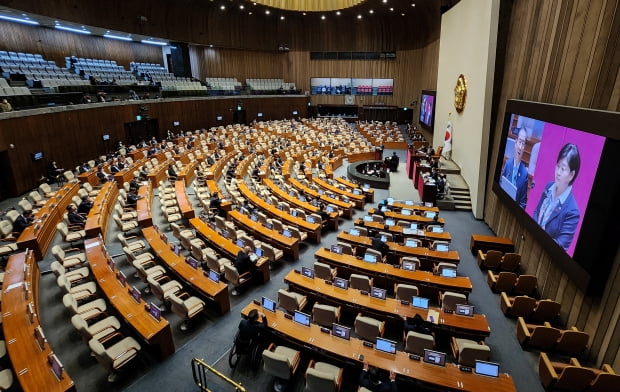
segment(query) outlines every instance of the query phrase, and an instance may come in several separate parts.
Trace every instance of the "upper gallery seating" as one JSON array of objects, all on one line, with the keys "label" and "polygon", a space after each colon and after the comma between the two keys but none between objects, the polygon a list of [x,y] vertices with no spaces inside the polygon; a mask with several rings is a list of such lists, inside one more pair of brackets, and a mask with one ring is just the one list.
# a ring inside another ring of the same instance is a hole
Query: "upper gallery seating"
[{"label": "upper gallery seating", "polygon": [[137,75],[153,82],[161,85],[162,90],[193,91],[205,91],[208,89],[199,82],[191,81],[191,78],[178,77],[171,73],[162,66],[158,64],[149,63],[131,62],[130,67],[131,71],[136,73]]},{"label": "upper gallery seating", "polygon": [[96,84],[105,83],[121,85],[133,85],[138,83],[138,81],[133,73],[125,70],[124,67],[117,65],[115,60],[109,60],[82,58],[72,56],[65,58],[68,67],[72,68],[76,74],[80,75],[87,79],[93,78],[96,82]]},{"label": "upper gallery seating", "polygon": [[225,93],[233,93],[237,91],[241,90],[242,86],[241,82],[240,82],[235,78],[206,78],[205,81],[209,90],[218,91]]},{"label": "upper gallery seating", "polygon": [[281,79],[246,79],[246,84],[249,90],[257,94],[271,93],[281,91],[287,91],[296,89],[295,83],[288,83]]}]

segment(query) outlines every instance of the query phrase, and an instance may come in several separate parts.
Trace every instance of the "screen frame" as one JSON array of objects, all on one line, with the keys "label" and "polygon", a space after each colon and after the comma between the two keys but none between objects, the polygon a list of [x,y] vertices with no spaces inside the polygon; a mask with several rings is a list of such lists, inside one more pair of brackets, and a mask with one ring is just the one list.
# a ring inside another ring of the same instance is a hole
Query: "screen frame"
[{"label": "screen frame", "polygon": [[[261,296],[261,307],[266,310],[270,312],[275,313],[275,312],[277,308],[277,303],[274,301],[268,298],[263,296],[262,298]],[[265,306],[265,302],[268,301],[269,301],[269,303],[273,304],[273,309],[271,309]]]},{"label": "screen frame", "polygon": [[[397,344],[395,341],[387,339],[381,337],[377,337],[375,343],[375,350],[386,354],[395,355],[397,351]],[[393,351],[386,351],[379,348],[380,347],[379,342],[383,342],[391,344],[391,347],[393,347]]]},{"label": "screen frame", "polygon": [[[434,129],[435,121],[435,114],[437,103],[436,91],[428,90],[421,90],[419,103],[420,102],[418,117],[418,122],[423,128],[431,130]],[[421,109],[423,102],[423,97],[424,95],[433,97],[433,104],[431,118],[431,124],[428,124],[422,121],[421,122],[422,113]]]},{"label": "screen frame", "polygon": [[[312,319],[310,315],[296,310],[293,315],[293,322],[299,325],[301,325],[305,327],[309,327],[311,325],[311,321]],[[299,321],[298,322],[297,316],[299,315],[303,315],[308,322],[307,323],[303,323]]]},{"label": "screen frame", "polygon": [[[484,361],[479,360],[475,360],[474,373],[474,374],[493,378],[498,378],[500,374],[500,365],[499,363]],[[477,372],[478,366],[479,364],[490,365],[496,366],[497,370],[497,375],[491,375]]]},{"label": "screen frame", "polygon": [[[424,349],[423,361],[426,363],[437,366],[445,367],[446,365],[446,358],[447,354],[442,352],[437,351],[428,349]],[[432,362],[426,359],[429,353],[440,355],[441,355],[443,359],[440,363]]]},{"label": "screen frame", "polygon": [[[491,188],[501,202],[513,215],[522,227],[521,236],[531,235],[538,244],[550,255],[549,259],[565,273],[577,287],[588,295],[599,296],[603,293],[615,257],[618,251],[618,243],[616,234],[620,229],[620,207],[615,202],[620,195],[620,166],[616,164],[609,164],[612,158],[620,155],[620,140],[616,133],[620,126],[620,113],[614,112],[512,99],[507,101],[496,158],[496,165]],[[607,138],[602,151],[598,168],[592,183],[592,187],[582,224],[572,257],[559,245],[501,188],[499,184],[505,148],[513,114],[534,119]]]},{"label": "screen frame", "polygon": [[[332,323],[332,335],[341,339],[346,340],[350,340],[350,334],[351,328],[335,323]],[[341,336],[335,332],[338,329],[342,329],[346,331],[345,336]]]}]

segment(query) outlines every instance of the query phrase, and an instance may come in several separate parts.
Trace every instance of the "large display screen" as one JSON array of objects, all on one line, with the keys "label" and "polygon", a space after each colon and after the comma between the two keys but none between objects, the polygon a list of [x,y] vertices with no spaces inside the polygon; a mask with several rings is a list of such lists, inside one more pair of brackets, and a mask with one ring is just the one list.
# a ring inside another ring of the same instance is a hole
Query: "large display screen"
[{"label": "large display screen", "polygon": [[393,79],[381,78],[338,78],[326,77],[324,78],[311,78],[310,82],[312,95],[370,95],[374,96],[385,95],[393,95]]},{"label": "large display screen", "polygon": [[507,105],[493,188],[528,229],[533,232],[553,257],[584,290],[603,290],[601,279],[606,279],[613,258],[618,248],[617,235],[612,234],[618,229],[618,198],[620,186],[620,167],[618,160],[620,145],[616,132],[620,124],[620,115],[615,112],[608,112],[522,101],[510,100]]},{"label": "large display screen", "polygon": [[434,124],[435,110],[435,102],[436,92],[423,90],[421,94],[420,104],[419,119],[420,124],[428,128],[432,128]]}]

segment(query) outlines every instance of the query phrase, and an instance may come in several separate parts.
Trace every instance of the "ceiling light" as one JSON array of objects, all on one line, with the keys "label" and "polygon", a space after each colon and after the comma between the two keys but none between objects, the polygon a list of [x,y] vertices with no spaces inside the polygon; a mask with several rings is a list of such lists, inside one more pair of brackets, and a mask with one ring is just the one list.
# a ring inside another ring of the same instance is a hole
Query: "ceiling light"
[{"label": "ceiling light", "polygon": [[37,21],[30,19],[27,17],[21,18],[4,15],[0,15],[0,19],[15,22],[33,25],[40,25]]},{"label": "ceiling light", "polygon": [[82,27],[82,29],[75,28],[59,25],[61,24],[56,24],[54,27],[57,29],[65,31],[77,33],[82,34],[91,34],[91,32]]},{"label": "ceiling light", "polygon": [[265,12],[266,15],[269,15],[270,13],[269,9],[268,11],[267,9]]},{"label": "ceiling light", "polygon": [[221,5],[220,8],[221,10],[225,10],[226,9],[225,5]]},{"label": "ceiling light", "polygon": [[322,20],[325,20],[326,18],[325,14],[324,16],[323,14],[321,17]]},{"label": "ceiling light", "polygon": [[356,6],[367,1],[365,0],[331,0],[327,1],[323,0],[317,1],[303,1],[295,0],[297,1],[290,0],[286,1],[280,0],[257,0],[254,2],[265,6],[290,11],[298,11],[323,12],[340,10]]},{"label": "ceiling light", "polygon": [[285,18],[285,16],[280,16],[280,20],[284,20]]},{"label": "ceiling light", "polygon": [[374,14],[374,10],[370,9],[372,10],[369,10],[370,15],[371,14]]},{"label": "ceiling light", "polygon": [[252,15],[253,13],[251,11],[247,14]]},{"label": "ceiling light", "polygon": [[392,7],[391,6],[389,10],[391,11],[394,11],[394,8]]},{"label": "ceiling light", "polygon": [[358,14],[357,17],[357,19],[362,19],[362,15],[360,14]]},{"label": "ceiling light", "polygon": [[336,15],[341,15],[341,13],[342,12],[338,11],[337,10]]},{"label": "ceiling light", "polygon": [[382,1],[384,4],[387,3],[387,0],[382,0]]},{"label": "ceiling light", "polygon": [[107,33],[103,35],[103,37],[111,39],[113,39],[125,41],[132,41],[132,39],[131,37],[115,35],[113,34]]},{"label": "ceiling light", "polygon": [[238,7],[243,10],[244,8],[244,4],[243,6],[242,4]]},{"label": "ceiling light", "polygon": [[405,13],[401,13],[401,16],[405,16]]},{"label": "ceiling light", "polygon": [[412,3],[411,6],[414,7],[417,5],[414,3]]},{"label": "ceiling light", "polygon": [[163,41],[158,41],[143,39],[141,42],[146,44],[150,44],[155,45],[164,46],[168,45],[168,43]]}]

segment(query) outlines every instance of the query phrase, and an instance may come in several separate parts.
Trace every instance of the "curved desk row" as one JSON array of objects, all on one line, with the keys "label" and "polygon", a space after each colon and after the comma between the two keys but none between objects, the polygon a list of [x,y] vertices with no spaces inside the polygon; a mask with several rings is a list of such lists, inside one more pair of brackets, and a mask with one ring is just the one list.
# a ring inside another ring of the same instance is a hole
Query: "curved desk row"
[{"label": "curved desk row", "polygon": [[88,214],[84,228],[88,237],[95,237],[101,234],[105,240],[106,238],[108,223],[113,207],[116,202],[118,193],[118,188],[114,182],[108,182],[103,185],[98,193]]},{"label": "curved desk row", "polygon": [[153,227],[143,228],[142,233],[153,251],[168,269],[172,271],[178,278],[188,285],[202,297],[207,299],[217,304],[222,313],[227,313],[230,309],[230,302],[228,294],[228,285],[223,282],[216,283],[209,279],[203,272],[202,268],[195,269],[186,262],[184,257],[176,254],[170,247],[161,237],[160,233]]},{"label": "curved desk row", "polygon": [[[316,354],[325,355],[340,362],[361,368],[360,354],[371,365],[387,371],[394,371],[398,379],[406,382],[425,385],[435,389],[474,392],[484,391],[503,392],[517,392],[514,383],[508,374],[502,374],[497,378],[490,378],[460,371],[457,365],[451,364],[441,367],[410,359],[407,353],[403,351],[398,351],[394,354],[381,353],[373,348],[364,346],[362,340],[353,337],[349,340],[345,340],[327,333],[322,333],[319,325],[313,324],[307,327],[286,318],[283,312],[276,310],[276,312],[267,312],[268,327],[271,332],[283,338]],[[260,306],[250,302],[241,312],[245,318],[253,308],[264,312]]]},{"label": "curved desk row", "polygon": [[152,225],[152,214],[151,210],[153,194],[151,182],[146,181],[143,185],[141,185],[138,191],[138,195],[140,198],[137,203],[136,209],[138,214],[137,219],[141,227],[148,227]]},{"label": "curved desk row", "polygon": [[419,239],[425,242],[426,246],[428,246],[435,241],[442,241],[451,242],[451,236],[449,232],[445,231],[438,233],[422,230],[416,230],[415,233],[408,234],[404,234],[402,226],[395,225],[391,226],[386,226],[384,223],[372,221],[373,222],[366,221],[361,218],[359,218],[354,221],[354,225],[357,226],[364,227],[371,230],[382,231],[390,233],[401,241],[405,238],[414,238]]},{"label": "curved desk row", "polygon": [[2,284],[2,326],[6,348],[14,370],[15,377],[24,392],[53,391],[75,391],[75,384],[65,371],[61,371],[61,379],[53,373],[49,360],[50,356],[53,352],[47,342],[42,349],[35,338],[35,330],[39,325],[39,283],[40,275],[39,268],[32,251],[10,255],[4,274],[4,280]]},{"label": "curved desk row", "polygon": [[185,218],[190,219],[195,217],[195,213],[192,205],[187,196],[186,189],[186,185],[183,179],[176,180],[174,185],[175,187],[175,193],[177,202],[181,213]]},{"label": "curved desk row", "polygon": [[391,292],[395,283],[399,283],[412,284],[418,286],[421,296],[427,297],[432,299],[437,298],[438,292],[451,291],[465,294],[467,296],[472,290],[472,284],[468,277],[459,276],[452,278],[437,276],[427,271],[408,271],[383,263],[369,263],[359,259],[351,255],[331,253],[329,249],[321,248],[314,253],[317,260],[338,268],[339,276],[348,278],[351,273],[363,274],[368,276],[374,278],[374,284]]},{"label": "curved desk row", "polygon": [[[444,225],[446,221],[442,218],[439,218],[436,222],[432,218],[428,218],[424,216],[412,214],[408,215],[397,212],[391,211],[385,211],[384,214],[385,218],[390,218],[396,220],[401,220],[424,225],[431,225],[429,224],[438,225]],[[368,214],[372,215],[377,213],[377,211],[374,207],[368,210]]]}]

